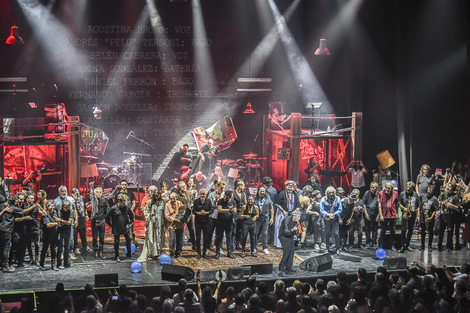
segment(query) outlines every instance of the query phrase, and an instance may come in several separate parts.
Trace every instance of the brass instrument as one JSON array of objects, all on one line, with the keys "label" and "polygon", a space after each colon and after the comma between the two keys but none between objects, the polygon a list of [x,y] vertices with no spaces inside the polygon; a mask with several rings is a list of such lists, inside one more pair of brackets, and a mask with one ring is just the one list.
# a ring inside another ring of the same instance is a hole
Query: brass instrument
[{"label": "brass instrument", "polygon": [[406,211],[403,214],[403,219],[408,220],[411,216],[412,215],[411,210],[411,197],[408,202],[408,206]]},{"label": "brass instrument", "polygon": [[430,218],[428,213],[425,213],[425,217],[424,215],[426,227],[425,232],[427,235],[429,232],[429,223],[428,219]]}]

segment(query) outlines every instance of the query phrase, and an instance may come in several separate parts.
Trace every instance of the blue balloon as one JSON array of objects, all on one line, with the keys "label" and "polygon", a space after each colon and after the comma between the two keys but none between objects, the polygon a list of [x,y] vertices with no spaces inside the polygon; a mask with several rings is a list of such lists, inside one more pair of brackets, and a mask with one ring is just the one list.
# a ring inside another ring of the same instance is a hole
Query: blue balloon
[{"label": "blue balloon", "polygon": [[[134,254],[136,248],[134,244],[135,243],[131,243],[131,254]],[[127,250],[127,246],[126,245],[125,250],[126,254],[128,254]]]},{"label": "blue balloon", "polygon": [[136,261],[131,264],[131,271],[134,273],[138,273],[140,272],[142,268],[142,264],[140,262]]},{"label": "blue balloon", "polygon": [[381,260],[385,258],[386,256],[386,251],[382,248],[380,248],[376,250],[376,254],[377,258]]},{"label": "blue balloon", "polygon": [[171,258],[170,256],[166,254],[162,254],[160,257],[160,263],[163,264],[171,264]]}]

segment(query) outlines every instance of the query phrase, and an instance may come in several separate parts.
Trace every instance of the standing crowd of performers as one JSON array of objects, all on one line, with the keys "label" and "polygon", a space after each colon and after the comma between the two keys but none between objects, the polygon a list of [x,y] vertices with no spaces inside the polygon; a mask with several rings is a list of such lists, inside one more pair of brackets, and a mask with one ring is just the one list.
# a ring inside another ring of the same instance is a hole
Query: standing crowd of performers
[{"label": "standing crowd of performers", "polygon": [[[364,177],[365,169],[360,161],[350,167],[353,189],[347,197],[342,188],[327,187],[324,194],[316,173],[310,173],[308,183],[300,189],[294,181],[286,181],[284,190],[278,192],[272,185],[272,179],[265,176],[255,195],[247,193],[243,179],[236,179],[232,188],[223,180],[216,179],[208,186],[198,183],[197,174],[182,180],[169,190],[166,182],[148,188],[148,194],[142,202],[142,212],[145,219],[145,241],[139,261],[146,261],[157,257],[168,250],[171,257],[179,258],[183,256],[184,233],[187,228],[192,249],[197,252],[197,259],[213,257],[218,260],[222,255],[235,259],[235,250],[239,250],[238,257],[257,257],[258,247],[265,254],[270,254],[269,245],[282,249],[284,253],[278,269],[287,274],[295,272],[292,266],[295,249],[304,249],[307,245],[317,252],[350,251],[356,240],[358,249],[374,249],[378,247],[395,251],[413,250],[410,243],[416,221],[420,227],[420,251],[425,249],[427,236],[428,253],[433,250],[433,237],[438,236],[437,250],[442,251],[445,234],[447,251],[460,250],[460,228],[464,223],[463,239],[465,247],[470,249],[469,189],[457,175],[438,173],[431,175],[429,166],[423,165],[415,183],[410,181],[401,193],[395,191],[393,182],[385,182],[383,190],[380,182],[382,170],[374,175],[374,180],[366,191]],[[38,191],[36,196],[32,193],[9,194],[3,181],[0,192],[0,239],[3,272],[14,272],[16,268],[25,267],[24,260],[27,250],[30,258],[29,266],[34,264],[44,271],[46,254],[51,255],[51,269],[56,270],[73,266],[71,258],[80,253],[77,242],[80,235],[82,251],[94,253],[95,258],[103,259],[105,225],[110,225],[114,238],[114,259],[120,263],[119,250],[120,237],[124,235],[126,242],[126,258],[133,259],[131,247],[136,199],[127,182],[123,180],[108,196],[103,195],[102,188],[90,183],[91,213],[88,217],[84,197],[74,188],[70,197],[65,186],[59,188],[60,195],[54,200],[48,200],[44,190]],[[89,218],[91,222],[93,249],[89,247],[86,238],[86,222]],[[402,218],[400,243],[394,235],[400,210]],[[365,227],[365,246],[361,243]],[[42,249],[38,249],[41,233]],[[249,239],[250,246],[248,252],[246,244]],[[223,245],[224,238],[226,244],[224,252]]]}]

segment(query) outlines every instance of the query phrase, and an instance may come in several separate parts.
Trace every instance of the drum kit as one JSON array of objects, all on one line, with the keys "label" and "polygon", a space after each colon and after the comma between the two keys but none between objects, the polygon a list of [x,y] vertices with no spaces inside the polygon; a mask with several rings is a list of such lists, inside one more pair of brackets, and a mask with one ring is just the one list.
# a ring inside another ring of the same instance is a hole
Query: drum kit
[{"label": "drum kit", "polygon": [[224,159],[220,161],[220,164],[228,173],[227,177],[233,178],[234,180],[239,179],[244,179],[246,186],[259,186],[261,182],[263,172],[263,168],[262,163],[266,158],[259,158],[258,154],[251,153],[247,154],[244,154],[242,159],[238,159],[234,160],[230,159]]},{"label": "drum kit", "polygon": [[88,160],[87,164],[82,164],[82,178],[90,178],[95,180],[104,188],[114,188],[119,185],[121,180],[125,179],[130,184],[139,184],[139,178],[143,175],[144,167],[141,159],[144,156],[151,156],[147,154],[127,152],[123,152],[130,156],[118,165],[114,165],[105,162],[91,163],[94,160]]}]

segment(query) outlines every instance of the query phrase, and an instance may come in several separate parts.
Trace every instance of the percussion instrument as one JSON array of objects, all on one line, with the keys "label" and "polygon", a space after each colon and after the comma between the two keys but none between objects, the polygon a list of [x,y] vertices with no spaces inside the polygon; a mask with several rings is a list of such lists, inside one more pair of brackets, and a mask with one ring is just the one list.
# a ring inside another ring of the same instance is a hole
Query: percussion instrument
[{"label": "percussion instrument", "polygon": [[120,176],[114,174],[110,174],[105,177],[103,183],[103,188],[114,188],[120,184],[121,178]]}]

